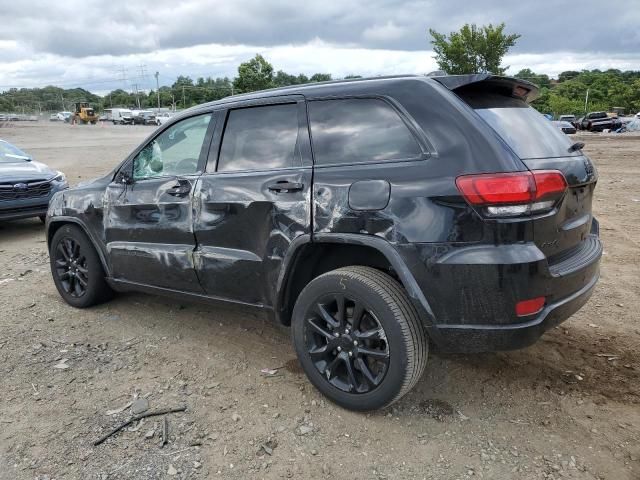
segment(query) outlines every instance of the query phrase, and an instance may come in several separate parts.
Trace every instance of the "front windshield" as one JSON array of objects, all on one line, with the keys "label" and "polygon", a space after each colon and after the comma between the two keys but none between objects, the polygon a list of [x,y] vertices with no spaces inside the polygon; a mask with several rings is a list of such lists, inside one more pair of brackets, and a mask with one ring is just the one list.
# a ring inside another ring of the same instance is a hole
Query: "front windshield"
[{"label": "front windshield", "polygon": [[16,147],[4,141],[0,141],[0,163],[16,163],[30,160],[29,156]]}]

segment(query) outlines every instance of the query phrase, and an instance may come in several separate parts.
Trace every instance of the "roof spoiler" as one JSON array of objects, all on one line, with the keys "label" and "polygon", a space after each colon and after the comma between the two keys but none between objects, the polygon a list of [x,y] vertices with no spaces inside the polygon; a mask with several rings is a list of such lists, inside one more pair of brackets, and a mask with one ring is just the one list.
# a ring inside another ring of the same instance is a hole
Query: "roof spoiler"
[{"label": "roof spoiler", "polygon": [[510,77],[499,76],[488,73],[478,73],[476,74],[454,75],[430,75],[429,77],[438,82],[450,90],[455,91],[464,87],[486,87],[489,89],[506,90],[510,91],[512,96],[520,98],[529,103],[539,97],[539,88],[533,83],[523,80]]}]

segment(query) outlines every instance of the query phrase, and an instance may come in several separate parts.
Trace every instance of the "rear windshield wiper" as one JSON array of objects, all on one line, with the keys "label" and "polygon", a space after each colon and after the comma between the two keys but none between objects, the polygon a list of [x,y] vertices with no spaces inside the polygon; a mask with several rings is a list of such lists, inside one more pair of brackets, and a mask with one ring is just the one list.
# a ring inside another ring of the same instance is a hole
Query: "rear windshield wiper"
[{"label": "rear windshield wiper", "polygon": [[569,153],[574,152],[578,150],[582,150],[584,148],[585,144],[584,142],[575,142],[575,143],[571,145],[568,149]]}]

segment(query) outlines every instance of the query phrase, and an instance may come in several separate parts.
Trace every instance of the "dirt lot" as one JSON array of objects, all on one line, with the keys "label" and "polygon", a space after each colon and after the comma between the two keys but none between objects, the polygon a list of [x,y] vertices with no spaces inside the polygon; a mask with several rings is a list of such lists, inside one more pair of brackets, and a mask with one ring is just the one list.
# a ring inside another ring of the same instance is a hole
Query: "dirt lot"
[{"label": "dirt lot", "polygon": [[[546,479],[573,478],[640,479],[640,136],[584,135],[582,139],[600,171],[595,208],[605,245],[601,280],[591,301],[569,321],[548,333],[534,346],[523,351],[469,356],[431,356],[426,373],[415,390],[390,409],[366,415],[348,412],[328,403],[307,381],[297,365],[287,330],[274,326],[253,311],[175,303],[162,298],[135,294],[122,295],[98,308],[78,311],[61,302],[50,277],[43,227],[37,219],[0,224],[0,479],[292,478]],[[152,127],[72,126],[41,123],[0,128],[0,137],[15,143],[41,161],[66,172],[72,184],[107,172],[150,132]],[[147,398],[152,409],[187,405],[186,413],[168,414],[169,443],[161,447],[162,417],[149,418],[95,447],[91,443],[130,416],[130,408],[113,413],[136,398]],[[262,368],[278,368],[275,376],[261,375]]]}]

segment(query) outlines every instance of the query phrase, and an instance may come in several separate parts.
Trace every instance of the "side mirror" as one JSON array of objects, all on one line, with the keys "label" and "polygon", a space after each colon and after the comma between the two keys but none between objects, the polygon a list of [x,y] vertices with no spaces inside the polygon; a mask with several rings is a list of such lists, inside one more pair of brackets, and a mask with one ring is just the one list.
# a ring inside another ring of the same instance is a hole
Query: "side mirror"
[{"label": "side mirror", "polygon": [[134,182],[133,178],[130,172],[129,172],[125,169],[121,169],[118,173],[116,177],[116,183],[119,183],[125,185],[132,185]]}]

